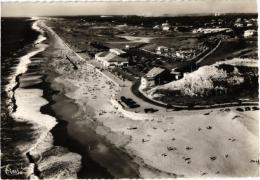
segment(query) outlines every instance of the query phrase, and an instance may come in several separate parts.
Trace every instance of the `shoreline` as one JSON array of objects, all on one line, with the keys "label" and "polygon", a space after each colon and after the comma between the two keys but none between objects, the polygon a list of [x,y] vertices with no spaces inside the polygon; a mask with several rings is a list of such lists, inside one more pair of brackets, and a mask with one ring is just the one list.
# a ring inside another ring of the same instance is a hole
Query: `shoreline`
[{"label": "shoreline", "polygon": [[[29,160],[28,156],[24,152],[20,152],[17,146],[20,144],[24,143],[24,144],[28,143],[29,138],[33,137],[34,130],[33,129],[33,125],[26,121],[18,121],[12,116],[12,112],[15,112],[17,108],[15,96],[15,91],[20,85],[19,80],[23,73],[26,69],[24,63],[26,64],[26,57],[39,49],[39,47],[34,47],[34,43],[37,39],[39,35],[38,31],[33,30],[32,25],[33,25],[33,21],[26,22],[22,20],[23,21],[18,21],[18,26],[21,25],[23,31],[31,33],[33,35],[27,38],[22,45],[18,45],[14,42],[7,46],[11,49],[6,50],[9,57],[5,56],[3,61],[2,68],[2,90],[1,95],[2,99],[1,110],[2,110],[1,117],[2,118],[1,125],[2,135],[1,139],[2,141],[1,146],[2,144],[1,160],[2,158],[1,178],[6,179],[16,178],[19,179],[25,178],[29,174],[33,172],[33,168],[32,164]],[[2,40],[6,42],[12,35],[10,34],[7,38]]]},{"label": "shoreline", "polygon": [[[56,93],[51,87],[51,83],[46,80],[54,74],[50,74],[45,71],[44,66],[46,58],[44,54],[48,49],[50,45],[50,41],[47,37],[45,33],[38,25],[38,20],[35,20],[34,28],[41,32],[41,36],[40,39],[36,40],[35,45],[40,45],[44,44],[46,48],[41,52],[36,54],[32,59],[32,63],[30,63],[28,67],[27,74],[34,73],[34,65],[36,70],[38,70],[39,75],[34,78],[30,74],[28,79],[32,78],[28,85],[24,79],[24,84],[22,88],[28,88],[33,90],[37,89],[41,90],[41,98],[47,102],[39,107],[39,112],[44,116],[49,116],[55,118],[55,124],[45,132],[40,136],[43,136],[41,141],[38,140],[36,146],[26,153],[30,161],[30,162],[34,164],[34,173],[36,177],[43,178],[75,178],[76,174],[80,167],[81,157],[76,153],[69,150],[67,146],[63,146],[59,143],[55,143],[55,128],[60,125],[60,121],[52,111],[51,106],[54,102],[51,97]],[[44,121],[40,121],[38,125],[44,125]],[[35,119],[37,120],[36,115]]]},{"label": "shoreline", "polygon": [[[9,116],[13,119],[15,124],[25,122],[34,126],[38,124],[26,118],[27,116],[23,116],[20,109],[24,107],[22,102],[21,104],[21,99],[17,97],[17,92],[19,97],[19,92],[21,88],[21,79],[24,74],[29,70],[29,66],[32,62],[31,58],[45,50],[46,46],[44,43],[36,47],[36,43],[41,43],[47,39],[41,33],[37,28],[36,21],[31,24],[32,29],[40,34],[36,38],[32,43],[29,51],[23,55],[19,57],[20,61],[15,68],[14,72],[9,76],[9,81],[6,85],[5,90],[7,97],[6,102],[7,100],[7,104],[9,111]],[[24,144],[17,147],[17,151],[21,151],[21,155],[28,161],[29,165],[23,168],[23,171],[22,175],[28,177],[38,177],[39,173],[37,166],[33,161],[30,155],[30,151],[34,149],[41,140],[35,140],[35,139],[30,142],[24,142]],[[42,140],[44,133],[40,137]],[[8,175],[5,169],[6,176]],[[22,166],[26,166],[23,163]],[[30,133],[27,134],[30,135]]]},{"label": "shoreline", "polygon": [[[97,142],[110,149],[109,151],[110,153],[111,158],[117,158],[121,156],[124,160],[124,158],[129,158],[127,154],[124,154],[123,150],[122,152],[121,152],[113,145],[105,141],[104,137],[97,134],[96,133],[96,132],[92,130],[95,126],[97,126],[101,127],[99,123],[99,126],[95,121],[91,120],[93,117],[93,112],[89,106],[86,108],[85,106],[83,111],[79,110],[78,113],[82,113],[84,114],[78,116],[78,118],[84,118],[86,117],[84,112],[86,112],[87,111],[90,116],[87,118],[91,118],[87,124],[88,124],[85,130],[88,131],[85,133],[92,134],[92,138],[90,135],[87,136],[90,136],[88,142],[81,142],[80,144],[84,143],[83,144],[88,147],[91,147],[90,151],[94,150],[98,144],[96,144]],[[57,90],[61,92],[59,93],[64,95],[61,96],[66,96],[66,98],[65,99],[70,99],[66,93],[70,94],[69,90],[74,89],[74,85],[69,85],[69,82],[65,82],[65,85],[63,81],[59,82],[60,76],[55,78],[55,79],[52,83],[52,87]],[[60,112],[60,116],[67,121],[68,125],[69,126],[73,126],[75,125],[74,120],[75,122],[76,118],[71,118],[66,115],[67,113],[61,110],[57,102],[53,107],[55,112],[59,114],[59,110]],[[130,170],[130,171],[131,173],[126,176],[122,175],[121,173],[125,174],[123,173],[125,172],[113,172],[114,175],[115,173],[115,177],[131,177],[131,174],[135,176],[132,177],[139,177],[136,173],[131,172],[134,170]],[[98,152],[89,152],[93,155],[89,155],[93,158],[90,159],[95,159],[95,161],[102,161],[98,156],[93,153],[100,153]],[[54,97],[54,99],[58,99],[59,103],[62,103],[62,106],[64,106],[63,100],[59,99],[58,95],[57,97]],[[85,172],[81,171],[80,173],[79,171],[79,177],[83,177]],[[107,161],[102,163],[105,164],[109,162],[113,163],[114,160],[110,161],[104,160]],[[104,176],[99,175],[98,178],[103,178]],[[68,128],[72,131],[74,131],[74,128]],[[130,163],[128,162],[124,162],[125,160],[120,163]],[[78,103],[77,106],[79,106],[82,110],[82,108]],[[115,171],[112,169],[108,170],[111,171]],[[133,169],[132,168],[130,164],[130,169]],[[64,109],[67,109],[66,105]],[[76,137],[71,137],[73,139]],[[111,178],[110,174],[108,177],[110,177]],[[73,67],[73,71],[75,71]],[[72,100],[73,102],[76,100]],[[73,134],[69,135],[73,136]],[[118,167],[119,169],[122,167]],[[60,74],[59,71],[58,74]],[[88,149],[87,152],[89,151]],[[118,155],[121,154],[123,155]],[[87,169],[89,168],[88,166]]]},{"label": "shoreline", "polygon": [[[12,73],[9,83],[5,86],[5,91],[7,95],[7,105],[10,111],[10,117],[13,121],[14,129],[18,133],[25,131],[16,142],[15,149],[20,153],[16,155],[24,161],[14,165],[13,164],[7,164],[5,168],[3,178],[6,176],[9,178],[17,177],[30,178],[60,178],[64,177],[69,178],[76,177],[76,173],[79,168],[80,159],[79,155],[70,152],[65,148],[53,144],[53,136],[51,133],[52,129],[57,126],[56,118],[49,113],[43,113],[43,109],[48,109],[50,103],[47,97],[48,91],[50,90],[47,82],[44,81],[47,75],[40,67],[44,64],[44,58],[42,54],[48,47],[48,39],[44,36],[44,32],[37,26],[38,21],[34,21],[31,26],[33,30],[39,32],[38,36],[32,44],[32,46],[25,55],[19,57],[20,61],[17,66],[14,73]],[[19,171],[19,174],[8,174],[8,167],[11,165],[11,170]],[[53,162],[52,158],[56,156],[56,160]],[[60,166],[59,171],[54,169]],[[66,164],[66,161],[70,161],[71,162]],[[61,170],[65,168],[63,172]]]},{"label": "shoreline", "polygon": [[[73,114],[75,114],[78,110],[78,108],[74,101],[66,96],[64,93],[63,89],[66,88],[62,84],[55,82],[55,79],[60,76],[60,75],[53,72],[49,72],[49,74],[46,80],[50,85],[50,89],[55,89],[56,93],[50,94],[46,94],[48,100],[49,100],[50,104],[47,106],[42,108],[42,112],[49,114],[53,114],[57,119],[58,123],[50,132],[53,134],[54,138],[54,145],[60,146],[68,148],[70,152],[73,152],[81,155],[81,166],[80,171],[77,172],[77,177],[80,178],[84,178],[89,177],[89,176],[81,175],[82,173],[81,174],[82,169],[88,169],[90,164],[91,164],[91,168],[95,168],[99,169],[100,172],[104,171],[105,177],[109,178],[113,177],[101,167],[95,162],[83,151],[84,147],[79,143],[69,136],[67,131],[67,127],[69,123],[68,121],[63,119],[72,119]],[[63,114],[63,108],[64,108],[70,111],[70,115],[69,115],[65,117],[61,114]],[[94,176],[96,175],[91,175],[91,172],[90,175],[94,177],[92,178],[98,178]],[[86,167],[86,164],[88,164],[88,167]],[[51,75],[51,74],[55,74],[56,75]]]}]

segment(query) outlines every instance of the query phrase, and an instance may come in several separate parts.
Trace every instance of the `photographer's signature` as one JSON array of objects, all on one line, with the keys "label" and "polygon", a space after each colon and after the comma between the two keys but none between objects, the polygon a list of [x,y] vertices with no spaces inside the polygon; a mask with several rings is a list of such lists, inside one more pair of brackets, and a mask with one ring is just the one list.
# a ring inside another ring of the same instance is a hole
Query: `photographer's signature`
[{"label": "photographer's signature", "polygon": [[20,166],[20,168],[16,167],[14,167],[8,164],[9,165],[2,166],[1,169],[3,169],[6,175],[10,176],[14,176],[21,175],[25,172],[23,170]]}]

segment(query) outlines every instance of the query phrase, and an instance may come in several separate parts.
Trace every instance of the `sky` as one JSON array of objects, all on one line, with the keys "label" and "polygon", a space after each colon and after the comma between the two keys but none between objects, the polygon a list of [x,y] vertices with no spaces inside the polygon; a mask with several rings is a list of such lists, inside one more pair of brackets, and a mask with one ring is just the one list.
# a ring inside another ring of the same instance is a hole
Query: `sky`
[{"label": "sky", "polygon": [[20,17],[43,16],[62,16],[66,15],[70,16],[75,15],[135,15],[158,16],[166,14],[176,16],[174,15],[197,14],[205,14],[217,12],[224,13],[257,13],[257,5],[256,0],[175,0],[161,1],[161,2],[153,0],[150,2],[141,2],[144,0],[139,0],[139,2],[132,2],[124,0],[120,2],[111,1],[106,3],[104,0],[101,2],[53,2],[22,2],[18,3],[12,2],[2,2],[1,13],[2,17]]}]

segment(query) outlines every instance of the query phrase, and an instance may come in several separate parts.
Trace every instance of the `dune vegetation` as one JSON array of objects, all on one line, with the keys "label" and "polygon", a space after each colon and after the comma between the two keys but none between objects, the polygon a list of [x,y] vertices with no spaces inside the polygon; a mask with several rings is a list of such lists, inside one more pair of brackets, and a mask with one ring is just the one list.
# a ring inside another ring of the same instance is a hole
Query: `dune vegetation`
[{"label": "dune vegetation", "polygon": [[250,88],[252,90],[257,89],[257,84],[258,75],[256,67],[242,66],[235,65],[231,64],[218,63],[210,66],[204,66],[193,72],[185,75],[182,79],[175,81],[159,86],[153,88],[147,92],[151,97],[160,97],[169,95],[172,96],[179,96],[200,97],[204,97],[224,95],[228,95],[234,93],[238,93]]}]

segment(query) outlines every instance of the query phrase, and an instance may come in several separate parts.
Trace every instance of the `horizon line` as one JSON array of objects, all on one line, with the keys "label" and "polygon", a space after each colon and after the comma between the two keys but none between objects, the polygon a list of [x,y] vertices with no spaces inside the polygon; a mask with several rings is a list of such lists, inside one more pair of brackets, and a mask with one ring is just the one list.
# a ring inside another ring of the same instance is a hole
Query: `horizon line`
[{"label": "horizon line", "polygon": [[[199,13],[181,14],[170,14],[154,15],[136,14],[121,14],[123,15],[117,14],[87,14],[69,15],[66,14],[62,15],[43,15],[33,16],[35,15],[29,16],[7,16],[1,15],[1,17],[8,18],[22,18],[39,17],[70,17],[85,16],[83,17],[92,16],[104,16],[104,19],[106,15],[107,17],[120,16],[131,16],[148,17],[179,17],[196,16],[208,16],[213,15],[217,12],[213,12],[211,13]],[[235,14],[233,15],[245,14],[249,14],[256,15],[259,13],[257,12],[228,12],[224,13],[220,13],[220,15],[216,17],[227,15],[230,15]]]}]

